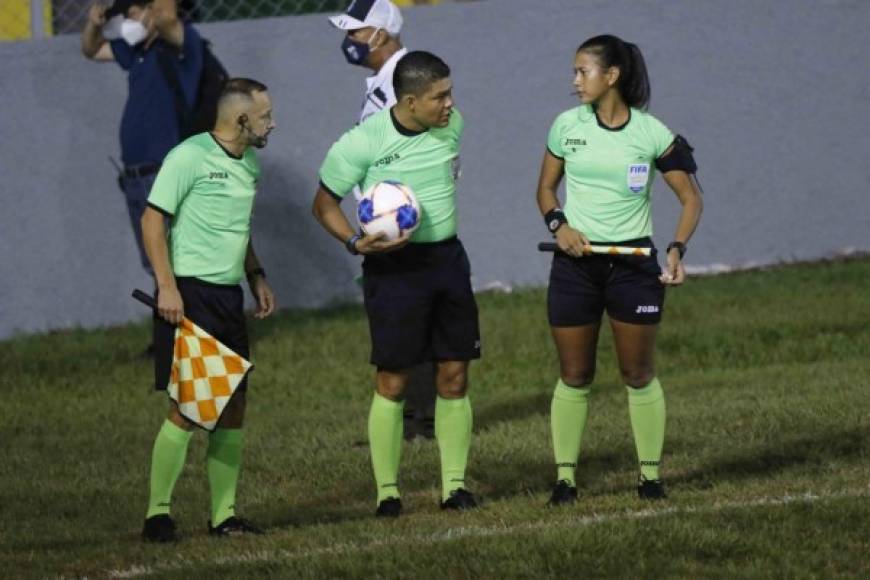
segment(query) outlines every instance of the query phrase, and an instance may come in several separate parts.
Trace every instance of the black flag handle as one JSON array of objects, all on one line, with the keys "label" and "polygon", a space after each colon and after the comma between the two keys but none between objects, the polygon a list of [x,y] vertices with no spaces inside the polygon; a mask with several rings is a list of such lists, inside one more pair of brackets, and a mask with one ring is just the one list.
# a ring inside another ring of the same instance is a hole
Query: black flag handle
[{"label": "black flag handle", "polygon": [[138,289],[134,289],[132,293],[132,297],[155,310],[158,305],[153,297]]}]

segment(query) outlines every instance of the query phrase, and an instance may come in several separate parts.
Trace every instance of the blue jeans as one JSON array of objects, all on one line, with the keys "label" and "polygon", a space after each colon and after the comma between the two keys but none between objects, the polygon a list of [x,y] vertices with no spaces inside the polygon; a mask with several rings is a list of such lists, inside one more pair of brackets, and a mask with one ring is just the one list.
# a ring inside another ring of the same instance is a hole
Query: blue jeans
[{"label": "blue jeans", "polygon": [[146,272],[153,276],[153,270],[144,249],[141,226],[141,217],[147,205],[147,200],[157,174],[153,173],[145,176],[129,176],[121,174],[118,179],[119,185],[125,196],[130,220],[142,265]]}]

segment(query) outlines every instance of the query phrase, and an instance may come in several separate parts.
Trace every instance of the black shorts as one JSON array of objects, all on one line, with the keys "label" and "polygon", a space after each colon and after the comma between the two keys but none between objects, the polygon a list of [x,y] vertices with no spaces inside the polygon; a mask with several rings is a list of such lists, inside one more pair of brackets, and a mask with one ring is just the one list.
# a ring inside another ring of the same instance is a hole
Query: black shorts
[{"label": "black shorts", "polygon": [[[241,285],[221,285],[210,283],[194,278],[176,277],[176,283],[182,299],[185,316],[226,346],[244,358],[249,359],[250,351],[243,308],[244,298]],[[166,390],[169,380],[173,358],[175,332],[176,327],[159,317],[154,320],[153,339],[155,362],[155,389]],[[247,374],[236,389],[244,391],[247,387]]]},{"label": "black shorts", "polygon": [[480,357],[480,338],[477,307],[470,280],[470,265],[463,246],[456,237],[439,242],[429,243],[412,243],[394,252],[366,256],[363,265],[364,304],[368,317],[372,345],[371,362],[379,368],[399,370],[414,366],[426,360],[472,360]]},{"label": "black shorts", "polygon": [[[659,279],[661,271],[655,255],[648,257],[605,255],[592,255],[575,258],[557,251],[553,257],[548,290],[548,316],[550,325],[554,327],[580,326],[600,321],[605,310],[611,319],[632,324],[656,324],[660,322],[664,304],[665,288]],[[649,237],[613,244],[634,247],[653,247]]]}]

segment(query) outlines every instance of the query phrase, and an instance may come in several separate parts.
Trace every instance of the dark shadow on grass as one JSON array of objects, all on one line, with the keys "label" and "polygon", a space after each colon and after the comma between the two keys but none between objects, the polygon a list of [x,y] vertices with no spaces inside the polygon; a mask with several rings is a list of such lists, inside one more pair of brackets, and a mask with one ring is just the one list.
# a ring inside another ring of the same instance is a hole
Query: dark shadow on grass
[{"label": "dark shadow on grass", "polygon": [[[13,539],[4,544],[4,548],[8,548],[10,553],[18,553],[48,551],[62,551],[77,552],[86,548],[93,548],[104,547],[106,543],[105,539],[71,539],[67,540],[47,538],[43,540],[30,540],[18,542]],[[125,543],[130,535],[121,535],[120,537]],[[135,539],[141,542],[141,537],[136,535]]]},{"label": "dark shadow on grass", "polygon": [[[539,459],[521,462],[517,461],[504,462],[497,459],[488,460],[482,457],[470,467],[470,473],[475,480],[481,483],[483,496],[492,500],[508,499],[512,497],[548,493],[554,485],[556,473],[550,448],[544,444]],[[603,474],[624,470],[627,465],[632,465],[636,454],[633,448],[626,446],[603,453],[581,454],[577,472],[578,486],[582,495],[589,496],[607,495],[613,493],[614,489],[603,486]],[[632,486],[635,482],[627,482],[627,488]]]},{"label": "dark shadow on grass", "polygon": [[[803,466],[820,466],[834,459],[866,459],[870,453],[870,437],[867,430],[857,427],[838,432],[831,432],[821,436],[811,437],[807,436],[785,440],[773,447],[745,450],[737,456],[724,457],[712,464],[707,464],[667,479],[673,483],[680,483],[704,489],[711,487],[718,481],[731,481],[752,478],[782,472],[794,467]],[[679,441],[675,444],[679,447],[690,447],[690,442]]]},{"label": "dark shadow on grass", "polygon": [[[670,475],[666,466],[663,474],[667,483],[674,486],[702,489],[712,488],[716,482],[748,479],[772,474],[801,466],[822,466],[833,459],[863,461],[870,455],[870,439],[866,430],[858,427],[838,432],[832,432],[820,437],[802,437],[786,440],[775,447],[744,451],[740,456],[723,457],[714,463],[699,466],[683,473]],[[479,457],[469,466],[472,477],[480,483],[484,497],[495,500],[527,495],[543,494],[551,491],[555,477],[555,470],[548,442],[542,442],[540,459],[528,461],[503,461],[498,458]],[[581,496],[594,497],[620,492],[605,482],[604,474],[623,471],[635,463],[635,448],[631,444],[602,453],[581,453],[577,471],[578,485]],[[675,439],[672,445],[666,442],[666,461],[668,448],[675,449],[690,447],[692,442]],[[634,481],[627,481],[624,488],[627,493],[633,493]]]},{"label": "dark shadow on grass", "polygon": [[270,513],[268,519],[263,519],[264,529],[269,530],[300,528],[314,525],[335,524],[373,518],[374,507],[369,510],[365,510],[347,498],[356,498],[365,496],[349,492],[344,500],[340,500],[320,497],[305,503],[289,503],[276,509],[275,505],[263,506],[252,506],[252,511],[262,511]]},{"label": "dark shadow on grass", "polygon": [[485,431],[501,423],[522,420],[537,414],[548,414],[552,397],[552,391],[540,391],[521,396],[512,396],[493,403],[480,402],[474,401],[474,432],[480,432]]}]

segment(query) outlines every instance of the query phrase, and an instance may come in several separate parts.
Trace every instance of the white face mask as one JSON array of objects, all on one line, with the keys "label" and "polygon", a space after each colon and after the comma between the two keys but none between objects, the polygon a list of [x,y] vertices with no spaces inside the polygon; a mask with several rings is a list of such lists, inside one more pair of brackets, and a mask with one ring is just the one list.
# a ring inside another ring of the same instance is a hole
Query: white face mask
[{"label": "white face mask", "polygon": [[130,46],[134,46],[145,40],[149,33],[142,23],[137,20],[131,19],[124,19],[120,27],[120,37],[124,39]]}]

